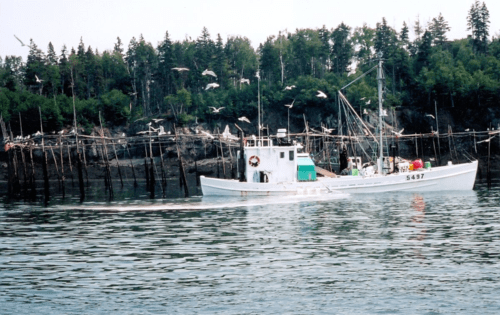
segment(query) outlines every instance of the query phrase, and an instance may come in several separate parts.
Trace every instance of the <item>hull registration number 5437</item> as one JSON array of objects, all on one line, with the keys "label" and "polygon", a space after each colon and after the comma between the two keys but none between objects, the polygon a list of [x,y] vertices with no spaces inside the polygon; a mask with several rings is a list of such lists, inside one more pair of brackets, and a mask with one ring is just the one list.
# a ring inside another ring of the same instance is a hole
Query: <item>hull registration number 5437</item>
[{"label": "hull registration number 5437", "polygon": [[408,175],[406,176],[406,180],[417,180],[422,179],[424,178],[424,174],[416,174],[412,175]]}]

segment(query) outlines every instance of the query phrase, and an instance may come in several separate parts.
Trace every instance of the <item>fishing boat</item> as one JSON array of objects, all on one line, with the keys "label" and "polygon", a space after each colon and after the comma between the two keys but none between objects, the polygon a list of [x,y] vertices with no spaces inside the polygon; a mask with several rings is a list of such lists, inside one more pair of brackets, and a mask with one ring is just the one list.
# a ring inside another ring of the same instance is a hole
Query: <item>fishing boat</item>
[{"label": "fishing boat", "polygon": [[[309,153],[305,152],[304,147],[301,143],[289,139],[287,129],[278,129],[278,133],[273,137],[260,135],[240,139],[240,149],[238,153],[238,179],[223,179],[200,176],[200,182],[203,196],[219,195],[236,196],[267,195],[318,195],[340,193],[373,193],[407,191],[416,192],[456,191],[473,189],[479,162],[475,159],[465,163],[455,164],[450,161],[445,166],[431,166],[430,162],[407,160],[394,155],[384,154],[383,145],[383,133],[380,127],[378,139],[370,133],[373,141],[378,149],[378,155],[374,163],[362,163],[361,158],[356,156],[344,157],[342,175],[338,175],[317,166]],[[379,112],[379,126],[382,126],[383,112],[382,104],[383,74],[382,59],[380,56],[377,69]],[[367,128],[362,127],[366,132]]]}]

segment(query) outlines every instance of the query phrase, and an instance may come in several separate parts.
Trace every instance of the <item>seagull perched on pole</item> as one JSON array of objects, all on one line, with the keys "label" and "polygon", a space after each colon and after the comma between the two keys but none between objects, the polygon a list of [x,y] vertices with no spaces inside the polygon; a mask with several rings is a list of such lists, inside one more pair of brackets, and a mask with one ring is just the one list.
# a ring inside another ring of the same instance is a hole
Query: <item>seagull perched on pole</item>
[{"label": "seagull perched on pole", "polygon": [[37,75],[35,75],[36,81],[38,83],[42,83],[44,80],[39,79]]},{"label": "seagull perched on pole", "polygon": [[241,117],[239,117],[238,120],[244,122],[251,123],[251,122],[247,117],[243,116]]},{"label": "seagull perched on pole", "polygon": [[214,108],[216,107],[208,107],[212,109],[212,113],[216,114],[217,113],[218,113],[223,109],[226,107]]},{"label": "seagull perched on pole", "polygon": [[171,69],[174,70],[175,70],[179,72],[185,71],[189,71],[189,69],[184,67],[175,67]]},{"label": "seagull perched on pole", "polygon": [[215,89],[215,88],[219,87],[219,84],[215,83],[210,83],[206,86],[205,90],[207,90],[211,88]]},{"label": "seagull perched on pole", "polygon": [[427,114],[424,116],[432,117],[430,118],[435,119],[435,117],[431,114]]},{"label": "seagull perched on pole", "polygon": [[294,85],[290,85],[292,86],[287,86],[283,89],[286,90],[291,90],[297,86]]},{"label": "seagull perched on pole", "polygon": [[250,80],[249,79],[241,78],[240,81],[241,84],[245,83],[250,84]]},{"label": "seagull perched on pole", "polygon": [[319,90],[318,89],[318,94],[316,95],[317,97],[326,99],[327,97],[327,95],[323,92]]},{"label": "seagull perched on pole", "polygon": [[202,72],[202,75],[209,75],[214,77],[217,78],[217,76],[213,71],[206,69]]}]

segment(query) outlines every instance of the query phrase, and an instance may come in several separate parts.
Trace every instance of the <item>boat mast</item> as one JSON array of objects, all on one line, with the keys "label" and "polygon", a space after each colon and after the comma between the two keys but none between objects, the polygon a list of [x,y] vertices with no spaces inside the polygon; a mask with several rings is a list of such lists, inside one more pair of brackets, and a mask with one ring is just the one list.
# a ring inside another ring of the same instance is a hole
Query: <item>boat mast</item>
[{"label": "boat mast", "polygon": [[261,125],[260,108],[260,74],[258,69],[257,72],[256,76],[258,79],[258,140],[259,138],[258,143],[260,143],[261,139]]},{"label": "boat mast", "polygon": [[383,131],[382,120],[383,110],[382,106],[383,98],[383,85],[384,77],[382,65],[383,65],[382,56],[382,52],[377,53],[379,60],[377,72],[378,90],[379,113],[379,133],[380,137],[379,146],[379,157],[378,166],[379,174],[382,174],[383,162],[383,134],[382,129]]}]

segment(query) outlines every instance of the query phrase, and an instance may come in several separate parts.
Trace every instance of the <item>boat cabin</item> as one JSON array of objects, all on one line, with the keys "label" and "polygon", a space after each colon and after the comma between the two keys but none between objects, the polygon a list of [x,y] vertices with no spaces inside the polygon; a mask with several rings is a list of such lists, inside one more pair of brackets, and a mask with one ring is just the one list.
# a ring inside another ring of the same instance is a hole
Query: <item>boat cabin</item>
[{"label": "boat cabin", "polygon": [[[278,183],[302,181],[312,181],[316,180],[316,174],[314,162],[307,153],[302,153],[302,146],[295,142],[291,142],[284,138],[280,138],[280,132],[274,141],[268,137],[257,138],[253,137],[246,138],[244,141],[244,150],[243,154],[244,164],[244,173],[247,182],[270,183]],[[242,153],[238,150],[238,159]]]}]

